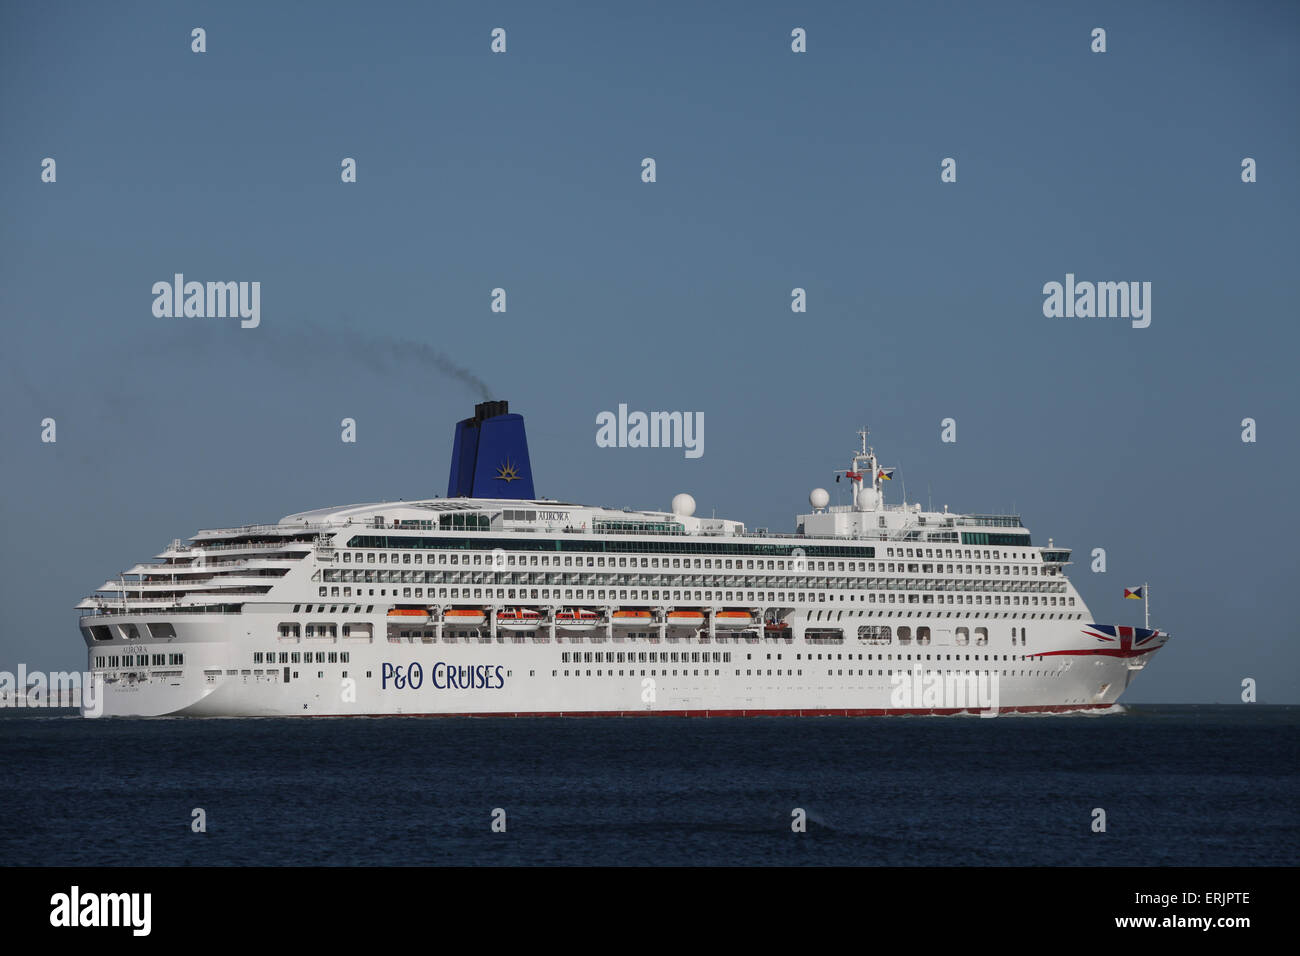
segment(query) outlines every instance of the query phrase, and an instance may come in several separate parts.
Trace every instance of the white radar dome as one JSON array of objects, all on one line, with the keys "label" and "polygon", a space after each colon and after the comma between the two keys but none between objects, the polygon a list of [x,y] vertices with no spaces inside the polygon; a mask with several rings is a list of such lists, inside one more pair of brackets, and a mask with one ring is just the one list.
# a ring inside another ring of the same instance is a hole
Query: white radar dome
[{"label": "white radar dome", "polygon": [[672,500],[672,512],[676,515],[682,517],[690,517],[694,514],[696,507],[695,499],[689,494],[685,493],[679,493]]},{"label": "white radar dome", "polygon": [[816,488],[809,494],[809,501],[811,506],[816,510],[820,510],[826,508],[829,502],[829,494],[824,488]]}]

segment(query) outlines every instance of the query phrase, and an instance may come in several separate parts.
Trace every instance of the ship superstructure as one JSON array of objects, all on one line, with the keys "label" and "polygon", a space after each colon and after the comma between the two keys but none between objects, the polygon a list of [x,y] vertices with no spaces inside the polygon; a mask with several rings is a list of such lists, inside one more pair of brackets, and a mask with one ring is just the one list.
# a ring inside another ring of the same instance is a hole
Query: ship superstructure
[{"label": "ship superstructure", "polygon": [[535,498],[522,417],[492,401],[458,424],[446,497],[320,509],[287,516],[276,524],[203,531],[125,572],[78,605],[91,670],[105,679],[105,714],[224,716],[408,714],[482,715],[701,715],[934,713],[1074,710],[1110,707],[1169,636],[1155,629],[1096,624],[1066,573],[1070,550],[1034,544],[1017,516],[923,511],[918,504],[886,504],[884,490],[893,470],[881,467],[864,431],[847,470],[852,503],[831,507],[826,490],[816,488],[792,535],[750,531],[739,521],[697,517],[692,497],[679,493],[669,511],[621,510]]}]

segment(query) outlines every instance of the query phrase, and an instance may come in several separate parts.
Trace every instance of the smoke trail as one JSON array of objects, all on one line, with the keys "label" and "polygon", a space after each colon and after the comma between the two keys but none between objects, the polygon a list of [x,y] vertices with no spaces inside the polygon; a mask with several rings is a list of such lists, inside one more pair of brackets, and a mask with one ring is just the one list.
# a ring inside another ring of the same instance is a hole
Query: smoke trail
[{"label": "smoke trail", "polygon": [[214,348],[230,348],[246,356],[257,355],[281,368],[295,368],[310,372],[326,362],[358,365],[382,377],[413,368],[431,369],[470,388],[483,400],[491,400],[492,391],[486,382],[442,351],[427,343],[366,333],[355,328],[330,326],[309,322],[286,327],[266,325],[254,332],[196,327],[188,329],[163,344],[163,348],[189,355],[201,354],[210,357]]},{"label": "smoke trail", "polygon": [[491,400],[492,394],[488,385],[480,378],[467,369],[453,362],[449,356],[427,344],[406,340],[365,339],[356,333],[349,333],[354,349],[390,351],[397,362],[416,361],[430,365],[476,390],[484,401]]}]

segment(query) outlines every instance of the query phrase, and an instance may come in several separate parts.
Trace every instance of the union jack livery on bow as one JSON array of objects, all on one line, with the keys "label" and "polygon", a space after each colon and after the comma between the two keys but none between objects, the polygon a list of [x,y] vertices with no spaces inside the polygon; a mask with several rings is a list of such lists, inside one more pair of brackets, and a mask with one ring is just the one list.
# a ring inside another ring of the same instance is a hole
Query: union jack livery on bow
[{"label": "union jack livery on bow", "polygon": [[1063,650],[1049,653],[1078,655],[1097,654],[1124,657],[1132,657],[1151,652],[1162,646],[1167,638],[1160,630],[1141,627],[1117,625],[1102,625],[1094,624],[1083,628],[1084,634],[1095,639],[1101,646],[1095,646],[1089,649]]}]

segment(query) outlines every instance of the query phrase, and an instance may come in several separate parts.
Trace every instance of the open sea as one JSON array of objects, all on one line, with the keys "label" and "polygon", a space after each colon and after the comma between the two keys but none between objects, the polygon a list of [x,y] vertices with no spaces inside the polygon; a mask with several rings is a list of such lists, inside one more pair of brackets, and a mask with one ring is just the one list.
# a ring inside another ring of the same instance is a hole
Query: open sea
[{"label": "open sea", "polygon": [[[1300,853],[1300,706],[1132,705],[1102,715],[876,718],[560,719],[364,718],[86,720],[65,711],[0,711],[0,865],[86,866],[233,865],[920,865],[1295,866]],[[1105,811],[1105,832],[1092,832],[1095,807]],[[195,808],[203,810],[207,832],[192,832]],[[797,809],[806,817],[806,833],[791,830]]]}]

